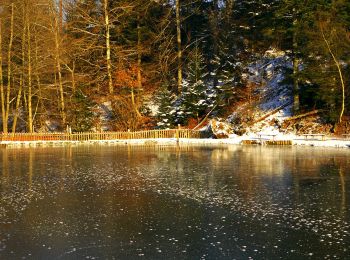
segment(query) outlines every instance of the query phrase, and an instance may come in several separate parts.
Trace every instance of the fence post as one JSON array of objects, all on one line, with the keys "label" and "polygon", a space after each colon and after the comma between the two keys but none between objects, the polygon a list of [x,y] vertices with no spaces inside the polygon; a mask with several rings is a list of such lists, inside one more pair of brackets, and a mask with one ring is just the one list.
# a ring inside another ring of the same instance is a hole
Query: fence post
[{"label": "fence post", "polygon": [[70,137],[68,137],[69,141],[72,141],[72,131],[71,127],[67,125],[68,136]]},{"label": "fence post", "polygon": [[178,124],[178,128],[176,130],[176,140],[177,138],[176,142],[179,143],[180,134],[180,130],[181,126],[182,125]]}]

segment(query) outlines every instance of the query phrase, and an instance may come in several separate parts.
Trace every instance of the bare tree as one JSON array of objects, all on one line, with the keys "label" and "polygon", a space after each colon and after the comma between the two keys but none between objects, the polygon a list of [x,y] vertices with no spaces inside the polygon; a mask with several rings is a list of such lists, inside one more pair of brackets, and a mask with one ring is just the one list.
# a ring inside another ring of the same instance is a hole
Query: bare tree
[{"label": "bare tree", "polygon": [[25,27],[27,31],[27,59],[27,76],[28,74],[27,83],[27,90],[28,90],[27,95],[27,99],[28,119],[28,130],[29,132],[33,132],[34,128],[33,127],[33,119],[32,98],[32,67],[31,38],[31,29],[29,17],[28,6],[27,4],[26,16],[26,20]]},{"label": "bare tree", "polygon": [[339,116],[339,123],[343,122],[342,121],[342,119],[345,109],[345,83],[341,67],[340,62],[336,56],[335,55],[334,51],[333,51],[329,41],[326,37],[324,31],[323,25],[321,24],[320,23],[320,28],[322,36],[323,39],[327,47],[327,49],[333,60],[337,68],[341,84],[342,94],[341,110]]},{"label": "bare tree", "polygon": [[63,126],[67,125],[66,124],[65,98],[64,91],[62,72],[61,55],[61,41],[62,41],[59,22],[59,15],[56,10],[52,1],[50,6],[51,16],[51,32],[53,33],[54,37],[55,55],[54,57],[58,79],[59,94],[60,112]]},{"label": "bare tree", "polygon": [[25,65],[24,63],[26,58],[25,57],[25,50],[26,34],[27,28],[24,27],[24,26],[26,22],[25,9],[25,5],[22,5],[22,20],[20,25],[20,29],[17,30],[22,30],[20,48],[20,53],[19,57],[21,57],[21,61],[19,74],[19,89],[17,95],[15,109],[13,119],[12,129],[12,133],[16,132],[17,123],[20,111],[19,112],[22,99],[22,95],[25,75],[24,74],[23,69]]},{"label": "bare tree", "polygon": [[[3,74],[2,67],[1,70],[1,95],[2,102],[3,128],[3,132],[6,133],[8,132],[8,125],[10,110],[10,104],[11,100],[10,98],[11,92],[12,70],[11,63],[12,65],[12,52],[13,38],[14,16],[14,5],[15,4],[11,3],[10,8],[11,12],[10,19],[10,27],[8,48],[7,55],[7,88],[5,93],[4,89]],[[2,66],[2,60],[1,62],[1,68]]]}]

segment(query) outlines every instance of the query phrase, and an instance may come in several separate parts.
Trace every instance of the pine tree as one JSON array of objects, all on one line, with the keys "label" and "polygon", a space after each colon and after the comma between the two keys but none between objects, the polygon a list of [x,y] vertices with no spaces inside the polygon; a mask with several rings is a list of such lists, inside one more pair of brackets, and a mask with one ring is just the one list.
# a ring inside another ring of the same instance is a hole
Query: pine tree
[{"label": "pine tree", "polygon": [[173,99],[173,94],[168,90],[167,86],[162,86],[156,98],[156,103],[159,104],[158,111],[156,116],[158,121],[157,126],[161,129],[165,129],[172,128],[175,124],[175,110],[173,106],[174,98]]},{"label": "pine tree", "polygon": [[205,64],[204,58],[197,45],[189,57],[190,60],[187,66],[187,70],[186,85],[183,96],[183,100],[184,109],[186,116],[194,118],[198,120],[202,116],[206,109],[209,105],[209,101],[206,96],[206,79],[208,75]]},{"label": "pine tree", "polygon": [[300,96],[299,90],[300,86],[299,77],[299,69],[302,57],[301,56],[302,49],[304,37],[303,29],[303,23],[309,18],[307,18],[311,10],[310,11],[311,6],[304,1],[298,0],[283,0],[280,4],[275,13],[276,25],[275,32],[276,30],[276,36],[282,36],[281,47],[286,50],[291,52],[293,67],[289,76],[293,83],[293,110],[294,114],[300,113]]},{"label": "pine tree", "polygon": [[77,91],[73,97],[72,96],[70,107],[71,105],[72,110],[68,111],[68,119],[70,123],[70,125],[73,131],[79,132],[84,131],[91,131],[95,117],[94,113],[92,112],[92,108],[95,104],[86,96],[80,91]]}]

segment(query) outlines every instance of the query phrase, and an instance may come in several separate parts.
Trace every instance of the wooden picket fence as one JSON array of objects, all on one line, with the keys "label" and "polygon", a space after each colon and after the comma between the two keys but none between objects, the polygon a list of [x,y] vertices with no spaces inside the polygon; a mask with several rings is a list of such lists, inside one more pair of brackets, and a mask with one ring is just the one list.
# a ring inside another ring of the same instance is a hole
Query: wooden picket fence
[{"label": "wooden picket fence", "polygon": [[116,140],[139,139],[144,139],[167,138],[203,138],[203,134],[199,131],[187,129],[170,129],[166,130],[155,130],[139,131],[131,132],[133,131],[121,132],[85,132],[63,133],[59,132],[51,133],[14,133],[0,134],[0,141],[91,141]]}]

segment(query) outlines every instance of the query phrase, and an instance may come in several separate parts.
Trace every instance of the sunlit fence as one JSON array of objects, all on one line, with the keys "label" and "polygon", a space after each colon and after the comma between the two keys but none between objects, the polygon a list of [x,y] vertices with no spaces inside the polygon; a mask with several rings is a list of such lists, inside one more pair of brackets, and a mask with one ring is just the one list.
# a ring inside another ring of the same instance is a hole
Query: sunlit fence
[{"label": "sunlit fence", "polygon": [[186,129],[170,129],[168,130],[158,130],[138,131],[134,132],[130,131],[126,132],[86,132],[64,133],[16,133],[0,134],[0,141],[72,141],[109,140],[116,140],[139,139],[169,138],[204,138],[203,134],[199,131],[192,130]]}]

